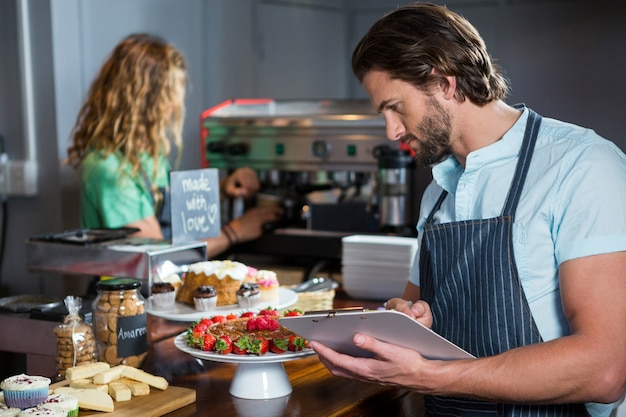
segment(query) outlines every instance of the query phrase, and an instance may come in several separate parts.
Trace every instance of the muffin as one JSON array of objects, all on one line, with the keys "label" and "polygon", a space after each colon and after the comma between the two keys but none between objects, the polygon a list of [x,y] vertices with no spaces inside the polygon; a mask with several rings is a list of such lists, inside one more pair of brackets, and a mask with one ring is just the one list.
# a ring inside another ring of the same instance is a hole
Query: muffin
[{"label": "muffin", "polygon": [[279,282],[275,272],[267,270],[258,270],[255,276],[255,281],[259,288],[260,294],[260,301],[263,303],[268,303],[271,305],[276,305],[279,300]]},{"label": "muffin", "polygon": [[199,286],[193,293],[194,306],[197,311],[208,311],[215,308],[217,304],[217,292],[213,286]]},{"label": "muffin", "polygon": [[60,410],[42,406],[38,406],[36,407],[28,408],[21,411],[17,416],[18,417],[44,416],[49,417],[66,417],[66,412]]},{"label": "muffin", "polygon": [[79,409],[78,400],[75,396],[69,394],[59,393],[55,394],[49,395],[47,399],[37,407],[43,407],[51,409],[56,410],[62,411],[66,417],[74,417],[78,416]]},{"label": "muffin", "polygon": [[51,380],[48,378],[40,376],[29,376],[24,374],[20,374],[5,379],[0,383],[0,387],[4,394],[4,399],[7,406],[19,408],[23,409],[33,407],[44,401],[48,396],[49,387]]},{"label": "muffin", "polygon": [[245,308],[252,307],[256,306],[260,301],[261,297],[258,285],[255,283],[243,283],[237,292],[238,305]]},{"label": "muffin", "polygon": [[8,406],[2,402],[0,402],[0,417],[14,417],[17,415],[21,412],[21,408],[11,407]]},{"label": "muffin", "polygon": [[152,285],[152,301],[155,307],[172,307],[175,302],[175,287],[171,283],[163,282],[159,282]]},{"label": "muffin", "polygon": [[172,284],[176,293],[182,284],[182,280],[179,274],[174,274],[169,275],[165,277],[161,277],[161,281],[164,282]]}]

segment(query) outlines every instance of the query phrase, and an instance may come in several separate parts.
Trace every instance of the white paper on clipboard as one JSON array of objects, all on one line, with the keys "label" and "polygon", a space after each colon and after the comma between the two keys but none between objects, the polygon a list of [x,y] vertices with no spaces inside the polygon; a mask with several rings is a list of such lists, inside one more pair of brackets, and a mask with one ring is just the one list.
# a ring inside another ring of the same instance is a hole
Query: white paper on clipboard
[{"label": "white paper on clipboard", "polygon": [[393,310],[369,310],[364,311],[334,312],[279,318],[280,324],[306,339],[320,342],[336,351],[358,357],[372,357],[371,353],[353,345],[353,334],[360,333],[372,336],[380,340],[416,350],[426,358],[440,360],[449,360],[475,358],[471,354],[404,314]]}]

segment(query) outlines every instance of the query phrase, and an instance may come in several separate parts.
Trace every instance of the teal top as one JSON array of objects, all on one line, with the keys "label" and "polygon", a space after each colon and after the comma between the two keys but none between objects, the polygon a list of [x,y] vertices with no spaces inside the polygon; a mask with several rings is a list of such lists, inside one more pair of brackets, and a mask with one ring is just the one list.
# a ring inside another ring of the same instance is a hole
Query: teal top
[{"label": "teal top", "polygon": [[[152,178],[154,162],[152,158],[146,154],[141,155],[141,168],[145,176],[140,173],[133,175],[130,165],[124,164],[122,154],[117,152],[104,157],[103,152],[94,150],[88,153],[81,164],[80,193],[80,207],[81,227],[86,228],[117,228],[155,215],[153,200],[147,181]],[[170,164],[166,157],[159,157],[157,176],[154,183],[158,187],[169,187],[169,173],[171,169]]]}]

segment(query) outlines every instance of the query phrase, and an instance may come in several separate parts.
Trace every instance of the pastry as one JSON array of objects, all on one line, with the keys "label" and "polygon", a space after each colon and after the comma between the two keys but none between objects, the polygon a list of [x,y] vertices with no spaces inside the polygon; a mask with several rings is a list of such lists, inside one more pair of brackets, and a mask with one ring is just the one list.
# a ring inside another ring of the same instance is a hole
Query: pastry
[{"label": "pastry", "polygon": [[238,305],[243,308],[253,307],[259,304],[261,298],[259,289],[258,284],[254,283],[242,283],[237,293]]},{"label": "pastry", "polygon": [[215,308],[217,304],[217,292],[213,286],[201,286],[196,289],[193,295],[194,306],[197,311],[208,311]]},{"label": "pastry", "polygon": [[258,283],[260,294],[260,299],[261,303],[265,303],[274,306],[278,303],[279,297],[278,290],[279,292],[279,282],[275,272],[267,270],[259,270],[255,275],[255,281],[257,285]]},{"label": "pastry", "polygon": [[171,283],[163,282],[159,282],[152,285],[152,301],[154,306],[160,308],[173,306],[175,302],[175,287]]},{"label": "pastry", "polygon": [[74,417],[78,416],[79,409],[78,400],[74,395],[60,393],[56,394],[49,395],[47,399],[37,407],[43,407],[51,409],[60,411],[64,413],[66,417]]},{"label": "pastry", "polygon": [[48,378],[40,376],[32,376],[20,374],[4,379],[0,385],[4,395],[4,399],[7,406],[24,409],[36,406],[45,400],[48,396],[49,387],[51,380]]},{"label": "pastry", "polygon": [[236,293],[240,286],[246,279],[248,275],[248,270],[247,266],[239,262],[225,260],[227,261],[207,261],[191,264],[183,280],[183,283],[176,296],[176,301],[182,302],[190,305],[194,305],[193,294],[198,287],[203,286],[212,286],[216,290],[217,296],[217,306],[233,305],[237,303],[237,297]]}]

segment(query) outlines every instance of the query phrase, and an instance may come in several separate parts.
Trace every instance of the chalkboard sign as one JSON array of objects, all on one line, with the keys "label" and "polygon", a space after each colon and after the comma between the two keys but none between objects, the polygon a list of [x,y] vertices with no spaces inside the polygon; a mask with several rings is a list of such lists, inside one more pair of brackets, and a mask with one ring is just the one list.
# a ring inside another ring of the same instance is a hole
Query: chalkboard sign
[{"label": "chalkboard sign", "polygon": [[172,243],[177,244],[202,240],[207,238],[219,236],[221,226],[219,200],[219,179],[218,170],[213,168],[195,170],[175,171],[170,173]]}]

